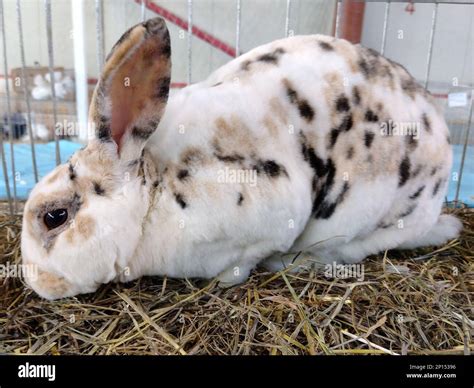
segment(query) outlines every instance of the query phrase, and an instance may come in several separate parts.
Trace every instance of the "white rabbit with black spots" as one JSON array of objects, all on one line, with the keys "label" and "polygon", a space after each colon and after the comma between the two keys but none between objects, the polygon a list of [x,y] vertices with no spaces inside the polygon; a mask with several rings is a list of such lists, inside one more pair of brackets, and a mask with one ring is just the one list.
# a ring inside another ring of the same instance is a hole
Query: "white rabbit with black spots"
[{"label": "white rabbit with black spots", "polygon": [[37,266],[37,277],[26,276],[27,283],[41,296],[51,299],[95,291],[99,285],[111,281],[128,281],[144,275],[163,275],[182,278],[217,278],[224,287],[245,281],[253,267],[262,262],[268,269],[281,270],[295,257],[287,252],[308,251],[319,263],[344,262],[354,263],[383,250],[441,244],[458,235],[462,225],[454,216],[440,215],[452,162],[448,129],[430,94],[416,83],[404,68],[374,52],[343,40],[320,35],[288,37],[254,49],[217,70],[207,80],[182,89],[168,99],[170,80],[170,39],[164,21],[158,17],[129,29],[111,51],[93,97],[89,120],[95,124],[96,135],[87,146],[36,184],[25,207],[22,246],[23,263]]}]

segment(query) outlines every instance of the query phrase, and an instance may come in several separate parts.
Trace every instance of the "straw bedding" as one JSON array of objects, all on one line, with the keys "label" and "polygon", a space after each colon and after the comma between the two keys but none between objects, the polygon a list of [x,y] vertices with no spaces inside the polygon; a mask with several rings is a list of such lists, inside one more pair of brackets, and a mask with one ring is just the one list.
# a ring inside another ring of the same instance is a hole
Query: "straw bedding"
[{"label": "straw bedding", "polygon": [[[245,284],[226,290],[219,289],[214,282],[146,277],[130,283],[104,285],[96,293],[52,302],[41,299],[25,287],[21,277],[0,277],[0,353],[29,354],[124,354],[128,355],[167,354],[274,354],[469,354],[473,351],[474,319],[474,211],[466,208],[453,210],[464,222],[464,230],[460,238],[441,247],[404,251],[389,251],[367,259],[364,263],[364,280],[329,278],[320,273],[309,272],[297,274],[286,272],[274,274],[256,270]],[[3,210],[0,214],[0,264],[20,262],[21,215],[11,217]]]}]

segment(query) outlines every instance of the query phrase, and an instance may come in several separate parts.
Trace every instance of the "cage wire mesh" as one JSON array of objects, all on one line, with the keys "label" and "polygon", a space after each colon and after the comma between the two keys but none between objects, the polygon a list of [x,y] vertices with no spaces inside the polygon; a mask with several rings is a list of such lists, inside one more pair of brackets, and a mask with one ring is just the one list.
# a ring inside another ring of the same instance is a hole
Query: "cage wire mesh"
[{"label": "cage wire mesh", "polygon": [[[166,19],[170,27],[174,47],[179,47],[174,57],[173,87],[178,88],[202,79],[212,71],[232,58],[260,44],[279,38],[296,34],[327,33],[341,38],[341,25],[346,22],[343,12],[347,1],[282,0],[273,2],[270,9],[267,3],[248,0],[229,0],[222,2],[208,0],[156,1],[147,0],[123,1],[90,0],[74,2],[75,6],[64,1],[44,0],[33,3],[22,0],[0,0],[0,12],[3,64],[3,84],[0,89],[2,124],[0,133],[1,165],[0,200],[6,201],[10,214],[21,211],[20,202],[25,200],[35,182],[63,161],[87,139],[75,130],[87,125],[84,109],[105,60],[105,53],[117,36],[118,31],[127,29],[115,22],[119,13],[127,27],[159,14]],[[390,58],[396,48],[391,51],[389,36],[396,35],[397,21],[402,8],[411,13],[415,6],[423,6],[428,29],[428,42],[423,62],[423,76],[417,80],[428,89],[437,88],[442,91],[433,93],[445,107],[445,117],[450,129],[455,161],[447,200],[457,205],[460,198],[471,206],[474,202],[474,192],[471,187],[474,171],[466,171],[467,161],[472,162],[474,141],[472,126],[473,87],[472,72],[472,33],[459,43],[466,52],[463,73],[469,74],[442,80],[441,88],[431,80],[433,61],[440,56],[449,55],[450,46],[435,49],[436,39],[450,42],[439,31],[439,13],[450,7],[468,7],[468,31],[473,31],[473,13],[474,5],[472,1],[427,1],[402,2],[388,1],[384,2],[371,2],[382,8],[378,22],[370,31],[377,39],[368,39],[376,50]],[[74,57],[80,57],[86,50],[95,56],[95,78],[86,78],[84,63],[75,61],[72,70],[56,65],[58,48],[72,54],[70,45],[74,46]],[[33,59],[28,49],[36,39],[41,39],[40,50],[46,50],[45,63],[30,65]],[[69,6],[71,10],[72,28],[68,37],[56,32]],[[25,35],[25,27],[30,32],[33,24],[40,36]],[[75,123],[71,136],[65,128],[67,123]],[[93,28],[84,29],[86,20],[93,23]],[[16,66],[12,67],[9,59],[12,55]],[[373,22],[367,15],[364,24]]]}]

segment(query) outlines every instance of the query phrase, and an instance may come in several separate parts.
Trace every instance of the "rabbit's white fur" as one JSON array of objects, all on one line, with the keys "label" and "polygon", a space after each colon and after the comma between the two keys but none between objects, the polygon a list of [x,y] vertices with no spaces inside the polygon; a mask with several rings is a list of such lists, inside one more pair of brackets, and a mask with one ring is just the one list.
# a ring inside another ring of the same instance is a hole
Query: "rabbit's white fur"
[{"label": "rabbit's white fur", "polygon": [[[43,297],[56,298],[94,291],[100,284],[115,280],[126,281],[145,275],[165,275],[176,277],[218,278],[225,286],[244,281],[255,266],[264,259],[266,268],[277,270],[289,265],[298,251],[311,252],[319,263],[358,262],[367,256],[387,249],[439,244],[458,235],[462,224],[454,217],[440,214],[452,161],[448,129],[431,96],[415,82],[402,67],[370,51],[341,40],[319,35],[294,37],[273,42],[255,49],[223,66],[203,82],[187,87],[169,98],[165,112],[161,118],[166,62],[162,61],[160,92],[156,98],[154,111],[132,117],[120,131],[113,126],[114,104],[121,105],[120,94],[113,86],[115,72],[137,60],[140,48],[149,39],[169,40],[160,19],[154,19],[143,26],[138,26],[126,33],[113,50],[97,90],[90,117],[99,125],[98,138],[41,181],[32,192],[25,209],[22,249],[24,262],[36,264],[40,271],[37,279],[26,278],[30,285]],[[380,123],[389,121],[419,123],[419,136],[382,136]],[[45,211],[66,207],[73,222],[48,231],[42,224]],[[145,124],[150,117],[159,123],[157,130],[146,140],[151,131]],[[230,177],[238,172],[247,180],[235,183]],[[136,97],[122,106],[133,108]]]}]

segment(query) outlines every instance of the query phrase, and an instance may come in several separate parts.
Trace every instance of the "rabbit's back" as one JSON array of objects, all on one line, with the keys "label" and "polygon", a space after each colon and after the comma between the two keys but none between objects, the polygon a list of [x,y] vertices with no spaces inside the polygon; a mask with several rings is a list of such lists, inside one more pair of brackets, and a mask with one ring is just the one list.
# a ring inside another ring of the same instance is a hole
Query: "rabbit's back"
[{"label": "rabbit's back", "polygon": [[[202,230],[214,229],[216,238],[236,239],[241,244],[266,240],[264,257],[272,251],[285,251],[299,235],[298,248],[343,234],[346,242],[380,229],[395,227],[398,219],[405,218],[407,226],[420,224],[415,233],[429,229],[438,218],[451,164],[451,151],[447,127],[430,94],[401,66],[364,47],[321,35],[286,38],[254,49],[219,69],[206,80],[179,91],[171,97],[158,130],[147,145],[157,164],[167,167],[164,180],[184,213],[193,214]],[[247,173],[255,173],[256,184],[252,185]]]}]

